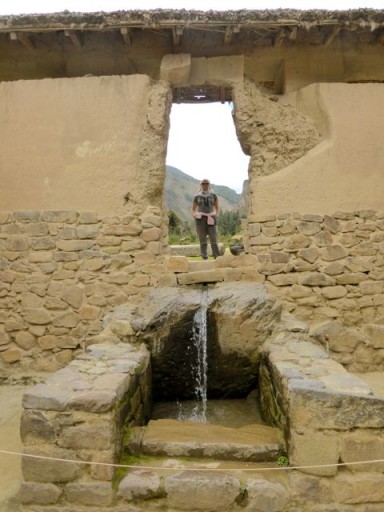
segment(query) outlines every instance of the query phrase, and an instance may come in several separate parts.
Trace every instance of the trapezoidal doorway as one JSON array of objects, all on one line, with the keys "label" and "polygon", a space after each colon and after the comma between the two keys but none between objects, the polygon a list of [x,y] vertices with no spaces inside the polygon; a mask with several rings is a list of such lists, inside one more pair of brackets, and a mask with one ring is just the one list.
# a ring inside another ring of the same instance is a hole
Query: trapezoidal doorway
[{"label": "trapezoidal doorway", "polygon": [[180,246],[193,245],[198,246],[190,249],[190,254],[185,253],[186,248],[178,249],[181,255],[199,256],[199,251],[194,222],[191,211],[194,196],[199,192],[200,182],[203,178],[210,179],[213,191],[218,195],[220,210],[218,229],[219,241],[228,242],[230,238],[240,232],[241,217],[245,215],[245,204],[244,193],[248,172],[249,157],[244,154],[237,137],[233,117],[232,88],[205,85],[189,87],[177,87],[173,89],[173,103],[170,116],[170,130],[168,142],[164,196],[169,220],[169,246]]}]

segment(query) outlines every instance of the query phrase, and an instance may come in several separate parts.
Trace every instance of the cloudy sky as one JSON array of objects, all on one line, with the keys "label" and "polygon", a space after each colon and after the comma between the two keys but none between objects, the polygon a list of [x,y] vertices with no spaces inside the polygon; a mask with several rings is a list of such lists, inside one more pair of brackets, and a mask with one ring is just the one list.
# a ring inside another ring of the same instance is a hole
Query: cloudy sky
[{"label": "cloudy sky", "polygon": [[[209,105],[173,105],[171,116],[171,127],[168,148],[167,163],[198,179],[207,177],[214,183],[228,186],[240,192],[244,180],[247,176],[248,157],[244,155],[237,140],[231,114],[230,105],[211,104]],[[48,13],[64,11],[85,12],[143,9],[155,9],[159,8],[172,9],[204,10],[275,9],[277,8],[343,10],[362,8],[384,9],[384,0],[18,0],[4,1],[0,1],[0,15],[36,13]]]},{"label": "cloudy sky", "polygon": [[380,9],[384,7],[383,0],[12,0],[4,1],[0,2],[0,14],[41,13],[57,12],[67,10],[79,12],[106,11],[137,9],[154,9],[158,8],[207,10],[212,9],[216,10],[239,9],[271,9],[284,8],[307,9],[322,9],[339,10],[359,8],[373,8]]}]

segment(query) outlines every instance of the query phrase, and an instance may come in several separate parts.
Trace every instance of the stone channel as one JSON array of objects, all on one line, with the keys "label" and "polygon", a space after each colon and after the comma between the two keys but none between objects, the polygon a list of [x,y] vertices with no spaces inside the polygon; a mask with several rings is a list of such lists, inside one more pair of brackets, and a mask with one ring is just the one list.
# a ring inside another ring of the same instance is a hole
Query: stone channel
[{"label": "stone channel", "polygon": [[[75,510],[153,511],[165,510],[290,512],[294,510],[324,512],[329,502],[337,503],[335,511],[360,510],[362,485],[366,486],[362,499],[373,504],[369,511],[379,511],[375,504],[384,500],[380,493],[384,486],[381,462],[355,467],[354,462],[377,459],[384,455],[381,433],[384,426],[384,402],[366,382],[346,370],[329,356],[325,348],[309,335],[308,326],[282,310],[279,303],[268,295],[264,287],[255,283],[222,284],[209,288],[209,311],[219,334],[232,326],[227,338],[218,336],[216,354],[227,354],[236,368],[236,361],[248,361],[249,376],[253,367],[262,411],[270,426],[251,426],[229,433],[224,427],[215,430],[207,426],[202,437],[192,440],[193,426],[184,424],[182,440],[171,433],[175,423],[170,420],[150,420],[154,387],[164,373],[161,354],[166,350],[171,330],[199,305],[200,289],[170,289],[154,290],[142,302],[131,308],[119,307],[106,318],[103,332],[85,344],[83,352],[66,367],[24,392],[21,434],[24,450],[22,465],[23,480],[20,491],[21,510],[31,512],[67,512]],[[241,332],[243,352],[239,354],[236,332]],[[244,380],[240,379],[230,389],[243,389]],[[222,363],[220,367],[224,373],[228,365]],[[152,370],[156,364],[158,368],[157,375]]]}]

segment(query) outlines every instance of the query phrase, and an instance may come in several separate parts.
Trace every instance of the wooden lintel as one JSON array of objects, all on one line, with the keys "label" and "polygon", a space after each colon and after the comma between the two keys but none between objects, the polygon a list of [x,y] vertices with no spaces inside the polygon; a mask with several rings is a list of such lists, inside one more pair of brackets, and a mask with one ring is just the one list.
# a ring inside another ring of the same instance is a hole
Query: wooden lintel
[{"label": "wooden lintel", "polygon": [[178,26],[174,28],[173,27],[172,32],[173,42],[174,46],[179,46],[181,42],[181,38],[183,33],[184,27],[180,26]]},{"label": "wooden lintel", "polygon": [[131,40],[130,29],[126,27],[122,27],[120,30],[122,36],[125,44],[128,46],[131,46]]},{"label": "wooden lintel", "polygon": [[281,47],[283,43],[286,36],[286,32],[284,28],[280,30],[276,36],[274,46],[277,47]]},{"label": "wooden lintel", "polygon": [[82,45],[80,40],[75,31],[71,30],[65,30],[65,36],[69,37],[75,47],[80,48],[81,48]]},{"label": "wooden lintel", "polygon": [[327,47],[331,45],[332,43],[336,38],[341,29],[341,27],[339,26],[335,26],[332,31],[329,35],[324,44],[324,47]]},{"label": "wooden lintel", "polygon": [[220,100],[223,105],[225,102],[226,95],[225,94],[225,87],[221,86],[223,87],[220,87]]}]

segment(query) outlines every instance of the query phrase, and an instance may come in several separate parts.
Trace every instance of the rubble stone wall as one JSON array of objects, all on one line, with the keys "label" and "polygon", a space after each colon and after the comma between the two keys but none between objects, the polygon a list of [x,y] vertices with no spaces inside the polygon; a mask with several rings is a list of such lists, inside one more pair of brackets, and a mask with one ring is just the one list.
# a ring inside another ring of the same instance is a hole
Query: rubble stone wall
[{"label": "rubble stone wall", "polygon": [[296,327],[294,332],[277,334],[265,344],[260,371],[260,392],[263,414],[271,424],[278,425],[285,431],[289,460],[293,466],[304,466],[302,471],[310,474],[326,476],[335,475],[338,471],[337,463],[342,462],[352,471],[362,472],[367,471],[382,472],[382,463],[373,463],[353,466],[352,462],[379,460],[384,457],[384,447],[382,439],[384,401],[382,397],[377,396],[367,383],[351,373],[331,358],[322,347],[313,342],[306,333],[300,333]]},{"label": "rubble stone wall", "polygon": [[257,258],[257,270],[266,277],[265,284],[271,289],[272,294],[280,298],[286,310],[310,324],[313,333],[332,354],[335,359],[353,371],[367,371],[382,370],[384,363],[384,257],[384,211],[361,210],[353,212],[337,212],[333,215],[316,215],[295,213],[276,215],[255,216],[248,218],[248,236],[246,242],[246,249]]},{"label": "rubble stone wall", "polygon": [[52,371],[68,364],[81,348],[84,340],[100,332],[104,315],[113,308],[146,291],[148,287],[172,284],[174,277],[161,262],[161,256],[167,249],[167,236],[160,208],[150,207],[139,217],[129,216],[99,217],[95,211],[79,212],[71,210],[55,211],[39,211],[35,210],[8,212],[0,212],[0,359],[3,365],[15,365],[42,371]]},{"label": "rubble stone wall", "polygon": [[[123,322],[116,320],[116,335],[111,334],[109,327],[69,365],[24,393],[21,423],[21,436],[24,446],[20,494],[21,510],[28,512],[68,512],[74,509],[92,511],[122,510],[151,511],[171,508],[177,512],[190,509],[191,498],[196,510],[210,512],[218,510],[247,511],[259,510],[317,512],[340,510],[348,512],[381,512],[384,502],[382,464],[376,460],[383,457],[383,400],[373,397],[369,387],[330,358],[323,349],[310,341],[305,324],[286,316],[265,345],[261,392],[268,407],[268,398],[280,398],[280,408],[290,415],[290,422],[277,421],[282,428],[287,427],[290,463],[309,466],[300,470],[278,466],[247,472],[199,469],[188,466],[185,460],[174,466],[169,458],[166,468],[144,460],[146,468],[129,464],[123,455],[123,435],[128,432],[140,444],[140,427],[150,411],[151,387],[149,352],[132,337],[127,341]],[[375,460],[369,464],[357,465],[353,462]],[[340,460],[347,465],[341,467],[335,466]],[[117,464],[128,466],[117,471]]]},{"label": "rubble stone wall", "polygon": [[250,281],[266,285],[274,297],[280,298],[284,309],[310,325],[312,335],[331,353],[333,358],[350,370],[359,372],[382,370],[384,365],[384,274],[383,269],[384,213],[372,210],[338,212],[333,215],[289,214],[249,217],[245,243],[248,253],[237,256],[226,254],[215,261],[204,262],[190,261],[184,256],[170,255],[164,219],[160,208],[150,207],[139,217],[129,216],[101,218],[94,212],[32,210],[0,213],[0,360],[4,367],[19,367],[45,371],[53,371],[68,364],[81,348],[83,342],[101,331],[106,313],[121,304],[133,301],[153,287],[197,285],[203,283]]},{"label": "rubble stone wall", "polygon": [[[84,506],[110,507],[116,500],[112,483],[116,470],[113,464],[118,464],[122,455],[124,438],[130,427],[144,424],[149,418],[151,407],[151,369],[149,352],[144,346],[132,345],[109,339],[109,343],[93,345],[74,361],[48,378],[45,383],[39,384],[26,391],[23,397],[23,409],[20,432],[24,447],[22,463],[23,479],[20,490],[20,501],[26,507],[22,510],[52,510],[51,506],[60,507],[53,510],[68,510]],[[95,464],[84,464],[91,461]]]}]

